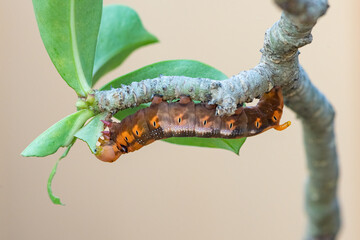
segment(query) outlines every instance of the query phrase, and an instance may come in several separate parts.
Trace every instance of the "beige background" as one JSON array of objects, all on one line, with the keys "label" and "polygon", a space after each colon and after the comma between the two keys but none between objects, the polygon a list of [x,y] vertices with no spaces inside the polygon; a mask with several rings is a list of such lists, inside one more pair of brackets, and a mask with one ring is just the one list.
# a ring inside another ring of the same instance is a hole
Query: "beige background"
[{"label": "beige background", "polygon": [[[132,239],[301,239],[305,226],[303,194],[306,171],[302,142],[301,125],[290,110],[286,109],[282,121],[291,120],[294,124],[284,132],[269,131],[255,138],[248,139],[239,157],[229,151],[177,146],[159,142],[134,153],[124,156],[114,164],[104,164],[93,157],[84,143],[78,141],[67,158],[61,162],[53,185],[55,193],[66,203],[65,207],[53,205],[47,197],[46,182],[51,169],[60,153],[44,158],[23,158],[19,154],[34,138],[54,123],[75,110],[76,96],[60,77],[53,66],[41,42],[33,12],[31,1],[2,1],[0,9],[1,34],[0,38],[1,128],[0,191],[0,239]],[[171,59],[196,59],[216,67],[228,75],[232,75],[255,66],[259,60],[265,30],[280,18],[280,11],[271,1],[199,0],[176,1],[172,0],[125,0],[104,2],[125,4],[136,8],[148,30],[160,39],[161,43],[138,50],[120,68],[105,78],[102,83],[120,75],[157,61]],[[359,98],[360,55],[359,47],[360,33],[358,12],[360,3],[352,1],[330,1],[331,6],[326,16],[321,18],[313,32],[314,42],[301,50],[300,60],[315,84],[328,96],[337,111],[336,130],[341,169],[341,176],[339,194],[342,206],[343,226],[339,240],[360,239],[360,179]]]}]

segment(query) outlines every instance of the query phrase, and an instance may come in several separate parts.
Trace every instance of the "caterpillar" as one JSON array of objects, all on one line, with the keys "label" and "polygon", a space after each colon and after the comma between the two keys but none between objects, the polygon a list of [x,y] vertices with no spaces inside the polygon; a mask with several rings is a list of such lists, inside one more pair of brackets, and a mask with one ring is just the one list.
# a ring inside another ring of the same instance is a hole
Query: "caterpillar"
[{"label": "caterpillar", "polygon": [[159,96],[154,96],[150,107],[142,109],[133,114],[126,117],[119,123],[110,121],[103,121],[104,125],[108,127],[110,131],[104,131],[103,134],[104,139],[99,138],[100,145],[98,146],[95,154],[98,159],[107,162],[113,162],[122,155],[139,149],[157,140],[172,137],[193,137],[216,138],[226,138],[231,139],[254,136],[272,128],[280,131],[285,129],[292,123],[289,121],[281,125],[279,123],[282,115],[284,102],[281,87],[275,87],[267,93],[263,94],[256,106],[243,107],[243,106],[238,107],[234,115],[221,117],[216,115],[216,105],[211,105],[204,103],[195,104],[188,96],[182,96],[178,102],[173,102],[169,103],[165,101]]}]

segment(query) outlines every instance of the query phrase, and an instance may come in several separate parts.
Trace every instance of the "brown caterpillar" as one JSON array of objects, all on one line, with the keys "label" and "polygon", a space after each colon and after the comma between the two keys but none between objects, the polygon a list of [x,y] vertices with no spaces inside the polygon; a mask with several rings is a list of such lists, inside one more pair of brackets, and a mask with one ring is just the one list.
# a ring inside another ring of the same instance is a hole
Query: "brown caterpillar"
[{"label": "brown caterpillar", "polygon": [[239,107],[236,111],[234,115],[221,117],[215,115],[216,106],[203,103],[196,104],[188,97],[181,97],[179,102],[174,102],[170,103],[163,101],[161,97],[155,96],[150,107],[140,110],[135,113],[124,118],[120,123],[103,121],[109,128],[109,132],[104,132],[104,139],[99,139],[100,144],[97,148],[96,157],[101,160],[107,162],[113,162],[123,154],[132,152],[159,139],[174,137],[193,137],[216,138],[239,138],[253,136],[272,128],[282,131],[292,124],[289,121],[281,125],[279,123],[282,114],[284,102],[283,101],[282,91],[280,87],[275,87],[269,92],[264,94],[255,107]]}]

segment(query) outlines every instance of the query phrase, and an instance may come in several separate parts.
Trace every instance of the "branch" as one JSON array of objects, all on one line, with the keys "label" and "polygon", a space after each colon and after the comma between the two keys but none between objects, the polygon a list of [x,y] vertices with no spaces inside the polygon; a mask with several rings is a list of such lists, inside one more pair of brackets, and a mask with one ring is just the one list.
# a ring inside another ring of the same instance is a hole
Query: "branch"
[{"label": "branch", "polygon": [[338,162],[334,131],[334,121],[335,113],[333,108],[324,95],[313,86],[304,70],[300,67],[300,72],[299,87],[290,95],[286,96],[286,105],[294,111],[302,121],[303,125],[303,135],[309,173],[306,189],[306,209],[308,216],[308,239],[330,240],[335,238],[340,226],[340,216],[338,202],[336,194],[337,190],[338,170]]},{"label": "branch", "polygon": [[97,105],[96,111],[116,112],[123,109],[140,105],[142,103],[150,102],[155,93],[162,95],[164,100],[172,100],[180,97],[180,95],[188,95],[194,100],[208,102],[211,104],[217,104],[217,113],[220,115],[230,115],[234,113],[239,103],[250,102],[255,98],[272,89],[274,84],[271,78],[271,73],[265,64],[261,63],[251,70],[242,72],[231,78],[221,81],[213,80],[205,78],[195,78],[180,76],[161,76],[157,78],[144,80],[140,82],[133,82],[128,86],[124,86],[120,88],[104,91],[97,91],[95,94]]},{"label": "branch", "polygon": [[340,224],[339,209],[336,194],[338,173],[337,158],[334,130],[334,110],[328,101],[311,83],[309,78],[298,62],[298,48],[304,46],[312,41],[311,31],[318,18],[325,14],[328,7],[327,0],[274,0],[284,11],[279,21],[266,31],[260,63],[251,70],[242,72],[226,80],[220,81],[198,78],[193,78],[178,76],[161,76],[157,78],[144,80],[140,82],[134,82],[130,85],[107,91],[96,91],[95,96],[97,104],[95,110],[112,112],[139,105],[146,102],[150,102],[154,94],[162,94],[167,101],[177,98],[182,94],[189,95],[192,99],[217,104],[217,114],[222,115],[232,115],[239,103],[247,102],[269,90],[274,86],[282,86],[286,105],[297,113],[303,124],[304,140],[307,156],[307,160],[309,171],[309,177],[306,192],[306,208],[308,215],[308,228],[307,239],[334,239],[339,229]]}]

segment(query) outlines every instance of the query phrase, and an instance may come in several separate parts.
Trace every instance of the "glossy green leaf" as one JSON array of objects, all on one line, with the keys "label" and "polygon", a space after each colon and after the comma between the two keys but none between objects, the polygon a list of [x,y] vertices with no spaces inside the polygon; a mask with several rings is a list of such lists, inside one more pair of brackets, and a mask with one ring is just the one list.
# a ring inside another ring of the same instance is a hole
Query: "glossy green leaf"
[{"label": "glossy green leaf", "polygon": [[79,138],[87,143],[92,153],[95,153],[96,145],[97,142],[99,138],[102,134],[101,132],[104,130],[104,123],[100,121],[105,119],[108,113],[105,112],[97,115],[86,125],[78,131],[75,135],[75,137]]},{"label": "glossy green leaf", "polygon": [[98,79],[105,74],[118,66],[124,61],[126,57],[139,47],[152,43],[157,42],[157,38],[145,30],[137,13],[132,9],[126,6],[118,5],[110,5],[104,7],[101,22],[96,50],[95,61],[93,73],[93,84],[95,84]]},{"label": "glossy green leaf", "polygon": [[[228,78],[225,74],[210,66],[197,61],[187,60],[173,60],[171,61],[165,61],[146,66],[140,69],[118,78],[112,81],[101,88],[103,90],[112,88],[111,86],[115,88],[119,87],[123,84],[127,85],[134,81],[138,82],[142,80],[157,77],[161,74],[166,76],[175,75],[179,76],[196,77],[209,78],[217,80],[223,80]],[[238,154],[240,149],[246,138],[238,139],[207,138],[197,138],[193,137],[191,138],[173,138],[165,139],[164,141],[175,144],[195,146],[226,149]],[[116,118],[121,119],[127,114],[129,115],[135,113],[140,108],[147,107],[143,105],[139,107],[118,112],[115,116]]]},{"label": "glossy green leaf", "polygon": [[33,0],[34,9],[39,29],[43,42],[52,61],[59,73],[69,86],[73,88],[79,96],[86,96],[91,89],[92,77],[96,45],[101,18],[102,10],[102,0]]},{"label": "glossy green leaf", "polygon": [[205,64],[198,61],[190,60],[171,60],[167,61],[164,61],[152,64],[139,69],[115,79],[100,88],[100,90],[108,90],[112,88],[119,88],[123,84],[128,85],[132,82],[139,82],[145,79],[149,79],[159,77],[160,75],[169,76],[179,76],[196,77],[209,78],[217,80],[224,80],[228,77],[218,70],[210,66]]},{"label": "glossy green leaf", "polygon": [[73,140],[69,146],[67,148],[62,155],[56,162],[50,174],[48,179],[47,186],[48,194],[51,200],[54,204],[60,205],[64,205],[59,198],[54,195],[52,189],[52,182],[57,170],[58,165],[60,161],[61,160],[66,157],[68,153],[73,145],[75,141],[75,139],[73,139]]},{"label": "glossy green leaf", "polygon": [[204,147],[215,148],[219,148],[231,151],[238,155],[241,147],[244,143],[246,139],[247,138],[233,139],[211,138],[202,138],[194,137],[190,138],[182,137],[178,137],[174,138],[164,139],[161,141],[182,145],[193,146]]},{"label": "glossy green leaf", "polygon": [[141,109],[145,108],[150,106],[150,103],[145,103],[147,104],[142,104],[136,107],[132,108],[129,108],[118,112],[113,116],[119,120],[121,120],[125,118],[125,117],[134,113]]},{"label": "glossy green leaf", "polygon": [[76,132],[81,128],[88,119],[94,115],[92,111],[85,109],[72,114],[64,118],[53,125],[44,132],[33,141],[27,147],[21,154],[22,156],[29,157],[34,156],[39,157],[43,157],[54,153],[61,147],[65,147],[69,145],[72,141]]}]

